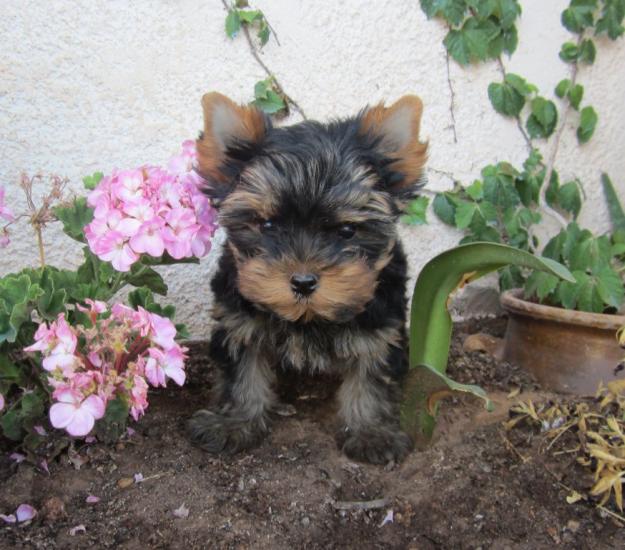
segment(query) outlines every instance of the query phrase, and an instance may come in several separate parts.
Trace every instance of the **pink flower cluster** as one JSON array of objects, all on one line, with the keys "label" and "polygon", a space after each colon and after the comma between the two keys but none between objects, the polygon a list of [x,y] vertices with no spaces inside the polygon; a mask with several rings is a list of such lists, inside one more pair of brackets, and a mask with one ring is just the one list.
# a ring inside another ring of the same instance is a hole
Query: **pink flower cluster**
[{"label": "pink flower cluster", "polygon": [[116,171],[102,179],[98,185],[88,196],[88,204],[94,208],[94,219],[84,230],[90,249],[101,259],[111,262],[116,270],[126,272],[139,258],[141,253],[160,258],[165,251],[174,259],[204,256],[210,249],[210,241],[216,228],[216,216],[207,199],[200,189],[201,178],[192,170],[196,155],[194,141],[189,140],[182,143],[182,152],[169,161],[167,169],[151,166],[145,166],[134,170]]},{"label": "pink flower cluster", "polygon": [[[4,220],[10,222],[14,221],[14,215],[12,211],[6,206],[5,201],[5,191],[3,187],[0,187],[0,220]],[[5,225],[5,227],[0,228],[0,248],[8,247],[9,241],[8,231]]]},{"label": "pink flower cluster", "polygon": [[181,385],[185,382],[184,362],[186,349],[175,343],[176,329],[170,320],[141,308],[135,310],[117,303],[109,310],[104,302],[85,300],[89,307],[75,306],[90,318],[90,326],[70,326],[62,313],[52,324],[42,323],[35,334],[35,343],[24,350],[29,352],[40,351],[43,356],[43,368],[49,373],[48,380],[53,389],[52,397],[55,402],[49,410],[50,421],[55,428],[64,429],[72,436],[85,436],[91,431],[96,421],[104,416],[108,402],[118,397],[128,404],[133,418],[137,421],[148,406],[148,382],[153,386],[165,386],[168,378]]}]

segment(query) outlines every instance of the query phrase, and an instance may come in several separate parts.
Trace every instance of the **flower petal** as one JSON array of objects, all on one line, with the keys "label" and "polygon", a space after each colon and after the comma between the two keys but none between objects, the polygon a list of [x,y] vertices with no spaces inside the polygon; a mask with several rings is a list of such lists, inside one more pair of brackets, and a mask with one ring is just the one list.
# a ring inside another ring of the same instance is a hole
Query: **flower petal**
[{"label": "flower petal", "polygon": [[53,427],[61,429],[66,428],[73,420],[77,409],[73,404],[65,403],[56,403],[50,407],[49,415],[50,421]]},{"label": "flower petal", "polygon": [[16,513],[16,518],[18,522],[23,522],[31,520],[38,514],[35,508],[28,504],[22,504],[17,507]]}]

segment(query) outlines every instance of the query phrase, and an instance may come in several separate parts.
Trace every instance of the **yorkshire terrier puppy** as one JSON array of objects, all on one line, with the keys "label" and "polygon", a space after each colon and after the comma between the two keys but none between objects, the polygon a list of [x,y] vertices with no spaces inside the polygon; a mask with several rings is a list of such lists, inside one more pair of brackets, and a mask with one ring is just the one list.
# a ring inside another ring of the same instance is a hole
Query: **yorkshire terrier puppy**
[{"label": "yorkshire terrier puppy", "polygon": [[411,439],[399,429],[398,403],[400,382],[407,368],[405,323],[406,307],[406,259],[395,228],[402,206],[422,184],[427,145],[418,139],[422,105],[416,96],[405,96],[388,108],[381,105],[366,109],[355,117],[323,124],[308,121],[277,129],[257,108],[238,105],[219,93],[209,93],[203,97],[204,130],[197,142],[198,166],[227,237],[217,272],[212,281],[216,327],[211,337],[210,356],[222,375],[215,409],[197,411],[188,424],[191,440],[209,452],[235,452],[256,445],[267,434],[272,408],[276,403],[274,387],[276,369],[294,369],[301,372],[336,372],[343,380],[338,393],[340,425],[337,438],[339,447],[352,459],[380,464],[403,459],[412,449]]}]

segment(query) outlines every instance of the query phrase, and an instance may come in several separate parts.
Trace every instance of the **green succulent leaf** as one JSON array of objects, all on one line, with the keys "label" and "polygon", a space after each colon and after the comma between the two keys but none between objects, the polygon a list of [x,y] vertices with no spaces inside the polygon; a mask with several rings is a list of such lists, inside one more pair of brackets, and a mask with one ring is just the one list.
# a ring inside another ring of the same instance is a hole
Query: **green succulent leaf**
[{"label": "green succulent leaf", "polygon": [[620,230],[625,232],[625,213],[622,206],[613,184],[607,173],[602,173],[601,178],[605,199],[607,204],[613,230],[615,233]]},{"label": "green succulent leaf", "polygon": [[433,412],[429,407],[434,396],[457,389],[442,377],[433,374],[432,369],[443,374],[446,370],[451,338],[452,321],[448,309],[449,295],[460,286],[493,271],[512,265],[534,268],[546,271],[570,281],[575,280],[566,268],[551,260],[499,244],[475,243],[460,246],[439,255],[426,264],[419,275],[414,289],[410,317],[410,341],[409,360],[410,370],[404,385],[404,396],[401,407],[401,422],[403,429],[415,437],[419,445],[431,437],[435,421]]}]

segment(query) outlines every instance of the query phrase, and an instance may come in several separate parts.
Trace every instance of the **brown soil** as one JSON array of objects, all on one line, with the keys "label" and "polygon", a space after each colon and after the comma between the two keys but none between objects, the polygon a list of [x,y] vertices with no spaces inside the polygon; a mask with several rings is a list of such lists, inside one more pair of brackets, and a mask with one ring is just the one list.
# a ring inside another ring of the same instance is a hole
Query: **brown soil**
[{"label": "brown soil", "polygon": [[[450,374],[460,380],[484,385],[496,402],[497,410],[490,415],[471,399],[451,399],[444,405],[435,442],[426,452],[414,452],[403,464],[392,469],[353,463],[338,452],[333,441],[332,395],[337,383],[327,379],[289,381],[283,397],[295,408],[276,420],[270,436],[258,449],[232,457],[212,457],[190,446],[182,432],[188,414],[205,404],[213,372],[204,365],[205,345],[194,345],[188,386],[153,393],[147,416],[134,427],[138,433],[112,448],[98,443],[81,447],[78,454],[85,462],[77,471],[66,454],[50,465],[50,477],[27,463],[16,465],[0,459],[0,512],[9,513],[21,502],[30,502],[40,513],[31,524],[0,526],[0,548],[277,548],[411,548],[420,549],[453,548],[533,549],[546,548],[624,548],[625,532],[614,518],[599,513],[591,504],[567,504],[565,486],[579,484],[578,471],[570,459],[561,462],[539,452],[539,439],[525,429],[506,434],[500,425],[514,399],[506,398],[510,389],[523,388],[521,396],[546,397],[524,372],[479,353],[462,353],[462,337],[477,330],[501,331],[501,322],[466,324],[457,328],[451,355]],[[341,502],[387,499],[381,508],[341,510]],[[120,489],[119,480],[141,472],[145,480]],[[172,512],[184,503],[190,512],[186,518],[176,518]],[[70,535],[70,529],[82,524],[87,532]],[[393,510],[394,522],[381,525],[389,510]],[[96,504],[85,503],[88,494],[102,499]]]}]

